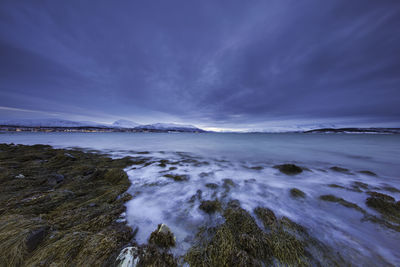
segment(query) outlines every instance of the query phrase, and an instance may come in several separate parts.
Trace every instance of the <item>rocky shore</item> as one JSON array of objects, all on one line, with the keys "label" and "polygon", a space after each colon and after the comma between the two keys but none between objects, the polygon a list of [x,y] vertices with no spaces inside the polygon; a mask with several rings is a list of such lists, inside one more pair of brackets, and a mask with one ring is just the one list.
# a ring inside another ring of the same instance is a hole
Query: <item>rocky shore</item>
[{"label": "rocky shore", "polygon": [[124,203],[132,197],[125,193],[131,184],[123,168],[133,163],[128,157],[114,160],[104,155],[73,150],[55,149],[45,145],[39,145],[29,146],[0,144],[0,266],[108,266],[113,265],[120,250],[130,242],[134,234],[131,228],[127,227],[121,216],[125,210]]}]

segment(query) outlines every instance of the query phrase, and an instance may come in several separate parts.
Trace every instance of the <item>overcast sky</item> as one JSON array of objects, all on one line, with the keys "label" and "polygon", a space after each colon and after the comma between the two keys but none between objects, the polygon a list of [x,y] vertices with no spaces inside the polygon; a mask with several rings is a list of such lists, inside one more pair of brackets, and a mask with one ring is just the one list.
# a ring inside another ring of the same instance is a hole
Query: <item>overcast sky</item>
[{"label": "overcast sky", "polygon": [[0,119],[57,117],[65,119],[109,122],[124,118],[140,123],[166,122],[187,123],[207,128],[244,129],[265,129],[269,127],[290,127],[325,124],[345,125],[400,126],[400,1],[378,0],[303,0],[226,1],[210,0],[192,1],[188,0],[152,1],[70,1],[30,1],[0,0]]}]

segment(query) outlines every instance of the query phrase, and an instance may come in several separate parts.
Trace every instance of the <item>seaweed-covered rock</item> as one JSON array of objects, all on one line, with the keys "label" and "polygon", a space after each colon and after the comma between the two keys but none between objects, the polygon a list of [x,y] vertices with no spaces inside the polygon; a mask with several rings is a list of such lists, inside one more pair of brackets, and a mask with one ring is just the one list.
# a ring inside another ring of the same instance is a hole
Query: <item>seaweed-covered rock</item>
[{"label": "seaweed-covered rock", "polygon": [[199,209],[203,210],[204,212],[209,213],[209,214],[214,213],[220,210],[221,208],[221,203],[217,199],[215,200],[208,200],[202,201],[199,207]]},{"label": "seaweed-covered rock", "polygon": [[277,169],[281,172],[287,175],[294,175],[302,173],[303,169],[300,167],[294,164],[282,164],[280,165],[276,165],[273,167]]},{"label": "seaweed-covered rock", "polygon": [[376,192],[369,192],[367,193],[371,196],[366,200],[366,204],[380,213],[383,217],[384,218],[395,223],[400,224],[400,201],[395,202],[394,198],[388,195]]},{"label": "seaweed-covered rock", "polygon": [[291,196],[295,198],[305,198],[306,196],[306,194],[302,191],[296,188],[292,188],[290,191]]},{"label": "seaweed-covered rock", "polygon": [[172,179],[175,181],[181,182],[179,181],[187,181],[189,180],[189,176],[187,175],[181,174],[183,175],[175,174],[165,174],[164,177]]},{"label": "seaweed-covered rock", "polygon": [[337,197],[333,195],[324,195],[320,196],[320,198],[321,200],[331,202],[335,202],[340,204],[348,208],[352,208],[365,214],[366,212],[365,210],[360,207],[356,204],[345,200],[342,198]]},{"label": "seaweed-covered rock", "polygon": [[[91,266],[111,265],[118,253],[133,237],[132,229],[124,223],[117,223],[117,219],[125,209],[124,202],[128,197],[121,197],[130,186],[130,181],[123,169],[132,163],[130,158],[113,159],[98,153],[89,153],[77,150],[54,149],[49,146],[41,145],[29,146],[0,144],[0,215],[0,266],[47,266],[51,265]],[[26,179],[15,179],[14,177],[22,173]]]},{"label": "seaweed-covered rock", "polygon": [[267,208],[259,207],[258,207],[254,209],[254,212],[257,216],[263,223],[264,227],[268,229],[271,227],[276,225],[277,221],[277,219],[273,211]]},{"label": "seaweed-covered rock", "polygon": [[163,224],[159,224],[157,229],[153,232],[151,234],[149,240],[149,244],[153,244],[161,248],[167,248],[175,246],[175,237],[170,229],[167,225]]}]

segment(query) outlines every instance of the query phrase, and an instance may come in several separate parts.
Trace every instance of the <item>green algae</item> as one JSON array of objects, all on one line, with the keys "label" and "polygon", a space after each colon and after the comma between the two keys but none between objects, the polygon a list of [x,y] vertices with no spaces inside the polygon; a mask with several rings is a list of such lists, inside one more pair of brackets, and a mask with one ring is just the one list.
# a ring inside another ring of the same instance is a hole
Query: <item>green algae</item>
[{"label": "green algae", "polygon": [[290,191],[291,196],[295,198],[305,198],[306,196],[306,194],[302,191],[296,188],[292,188]]},{"label": "green algae", "polygon": [[123,169],[133,163],[129,157],[114,160],[104,155],[96,153],[89,153],[77,150],[54,149],[49,146],[41,145],[29,146],[0,144],[0,151],[0,236],[0,266],[26,266],[72,265],[81,266],[110,265],[115,259],[116,255],[133,237],[133,231],[124,224],[116,222],[121,213],[125,211],[124,202],[132,197],[125,193],[130,185],[129,179]]},{"label": "green algae", "polygon": [[302,173],[303,169],[300,167],[294,164],[282,164],[280,165],[276,165],[273,167],[277,169],[281,172],[287,175],[294,175]]}]

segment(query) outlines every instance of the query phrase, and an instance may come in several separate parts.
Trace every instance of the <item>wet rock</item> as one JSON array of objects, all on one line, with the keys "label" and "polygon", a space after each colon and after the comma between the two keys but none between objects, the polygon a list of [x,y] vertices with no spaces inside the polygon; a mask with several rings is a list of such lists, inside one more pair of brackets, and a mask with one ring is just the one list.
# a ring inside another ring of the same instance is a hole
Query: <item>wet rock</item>
[{"label": "wet rock", "polygon": [[204,185],[207,187],[213,189],[217,189],[218,188],[218,184],[214,183],[208,183]]},{"label": "wet rock", "polygon": [[163,224],[159,224],[157,230],[151,233],[149,240],[149,244],[153,244],[161,248],[167,248],[174,247],[175,245],[175,237],[170,229],[167,225]]},{"label": "wet rock", "polygon": [[333,195],[323,195],[319,197],[321,200],[331,202],[335,202],[340,204],[348,208],[352,208],[360,212],[365,214],[366,212],[365,210],[360,207],[356,204],[345,200],[342,198],[337,197]]},{"label": "wet rock", "polygon": [[370,196],[366,201],[367,206],[374,209],[380,213],[386,220],[393,222],[397,224],[400,224],[400,201],[395,202],[395,199],[391,196],[376,192],[367,192]]},{"label": "wet rock", "polygon": [[31,252],[36,249],[39,244],[43,241],[47,234],[48,228],[46,227],[42,227],[30,233],[29,234],[26,240],[26,245],[28,253],[29,252]]},{"label": "wet rock", "polygon": [[202,198],[202,192],[201,190],[197,190],[196,192],[197,193],[193,195],[189,200],[190,204],[191,203],[195,202],[196,199],[201,200]]},{"label": "wet rock", "polygon": [[283,164],[281,165],[276,165],[273,167],[277,169],[281,172],[287,175],[294,175],[299,174],[303,171],[302,168],[294,164]]},{"label": "wet rock", "polygon": [[20,179],[22,179],[26,177],[22,174],[17,174],[19,175],[15,176],[15,178]]},{"label": "wet rock", "polygon": [[349,170],[348,169],[336,166],[332,167],[329,169],[336,172],[338,172],[346,174],[351,174]]},{"label": "wet rock", "polygon": [[172,179],[175,181],[181,182],[182,181],[187,181],[189,180],[189,176],[187,175],[169,174],[165,174],[164,177]]},{"label": "wet rock", "polygon": [[202,201],[199,207],[199,209],[200,209],[209,214],[215,213],[221,209],[221,203],[217,200],[204,200],[206,201]]},{"label": "wet rock", "polygon": [[365,170],[361,171],[359,171],[359,173],[371,176],[377,176],[377,174],[371,171]]},{"label": "wet rock", "polygon": [[305,198],[306,196],[306,194],[302,191],[296,188],[292,188],[290,191],[291,196],[295,198]]}]

